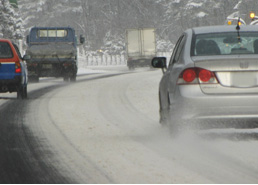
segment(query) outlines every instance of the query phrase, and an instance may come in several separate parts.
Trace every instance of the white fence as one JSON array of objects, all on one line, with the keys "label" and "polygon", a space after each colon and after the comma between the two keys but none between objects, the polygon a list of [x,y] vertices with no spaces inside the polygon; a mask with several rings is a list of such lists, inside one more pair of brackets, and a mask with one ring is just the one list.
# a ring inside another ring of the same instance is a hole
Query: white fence
[{"label": "white fence", "polygon": [[[79,56],[79,60],[84,62],[80,63],[81,66],[79,67],[94,66],[103,66],[120,65],[127,65],[126,56],[124,55],[111,55],[102,54],[98,55],[84,55]],[[157,56],[162,56],[167,57],[167,60],[169,60],[171,53],[169,52],[159,52],[158,51]]]},{"label": "white fence", "polygon": [[158,52],[157,55],[157,57],[166,57],[167,59],[167,61],[169,61],[172,54],[172,52]]}]

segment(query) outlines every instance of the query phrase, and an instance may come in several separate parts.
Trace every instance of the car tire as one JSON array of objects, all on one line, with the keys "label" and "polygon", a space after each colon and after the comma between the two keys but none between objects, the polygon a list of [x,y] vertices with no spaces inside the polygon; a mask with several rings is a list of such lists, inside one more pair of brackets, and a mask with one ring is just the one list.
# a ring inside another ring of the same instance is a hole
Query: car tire
[{"label": "car tire", "polygon": [[24,100],[25,98],[26,100],[28,96],[27,95],[27,84],[23,89]]},{"label": "car tire", "polygon": [[169,124],[168,115],[169,117],[169,108],[165,108],[165,110],[162,106],[161,99],[161,94],[159,91],[159,102],[160,112],[159,110],[160,116],[160,123],[163,127],[164,126]]},{"label": "car tire", "polygon": [[63,80],[64,82],[68,82],[69,81],[69,77],[65,76],[64,78],[63,76]]},{"label": "car tire", "polygon": [[128,64],[128,69],[130,70],[134,70],[135,68],[136,67],[132,64]]},{"label": "car tire", "polygon": [[167,116],[165,112],[169,112],[168,111],[160,110],[160,121],[159,121],[162,126],[165,126],[169,124],[169,122],[167,118]]},{"label": "car tire", "polygon": [[17,89],[17,99],[22,99],[22,93],[20,85]]},{"label": "car tire", "polygon": [[25,86],[20,85],[18,88],[17,93],[17,99],[26,99],[27,97],[27,85]]},{"label": "car tire", "polygon": [[70,82],[75,82],[76,80],[76,74],[70,77]]}]

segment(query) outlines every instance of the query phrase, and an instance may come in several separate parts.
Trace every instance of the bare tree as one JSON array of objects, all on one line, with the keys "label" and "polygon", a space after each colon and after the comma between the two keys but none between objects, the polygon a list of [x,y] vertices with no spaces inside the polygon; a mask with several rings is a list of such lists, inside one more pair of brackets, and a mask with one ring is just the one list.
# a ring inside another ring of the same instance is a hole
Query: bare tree
[{"label": "bare tree", "polygon": [[95,50],[104,49],[111,51],[118,50],[122,51],[125,44],[125,30],[129,28],[144,28],[149,27],[156,28],[157,38],[165,43],[171,48],[171,43],[175,43],[177,39],[183,30],[196,26],[220,25],[224,24],[226,17],[235,11],[239,11],[241,15],[248,16],[248,11],[256,11],[258,4],[258,0],[250,0],[246,1],[242,0],[180,0],[35,0],[33,1],[27,0],[20,1],[24,21],[27,28],[34,26],[70,26],[75,28],[77,35],[82,34],[86,37],[85,49]]}]

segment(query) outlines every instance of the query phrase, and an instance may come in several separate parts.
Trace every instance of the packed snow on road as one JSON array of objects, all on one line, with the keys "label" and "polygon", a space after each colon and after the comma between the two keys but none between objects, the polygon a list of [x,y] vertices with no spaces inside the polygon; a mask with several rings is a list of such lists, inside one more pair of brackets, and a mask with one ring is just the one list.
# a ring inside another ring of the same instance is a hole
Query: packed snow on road
[{"label": "packed snow on road", "polygon": [[[126,66],[114,67],[93,67],[89,69],[81,69],[76,83],[66,83],[59,79],[41,79],[39,83],[29,84],[28,89],[29,93],[55,85],[59,86],[35,99],[28,104],[23,124],[30,129],[34,136],[38,138],[42,147],[54,154],[48,159],[61,174],[79,183],[254,183],[258,183],[257,139],[258,129],[224,129],[197,131],[188,130],[184,131],[176,138],[172,136],[167,127],[163,127],[159,124],[158,95],[158,85],[162,74],[161,70],[152,70],[148,68],[138,69],[132,72],[127,70]],[[1,104],[9,100],[5,97],[13,98],[11,94],[2,94]]]}]

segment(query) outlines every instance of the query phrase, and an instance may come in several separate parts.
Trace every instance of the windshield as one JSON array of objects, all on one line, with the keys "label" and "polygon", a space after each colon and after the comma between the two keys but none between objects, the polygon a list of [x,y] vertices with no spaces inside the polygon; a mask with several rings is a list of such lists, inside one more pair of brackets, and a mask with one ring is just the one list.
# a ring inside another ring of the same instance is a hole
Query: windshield
[{"label": "windshield", "polygon": [[13,56],[13,55],[10,45],[6,42],[0,42],[0,58],[12,58]]},{"label": "windshield", "polygon": [[48,29],[50,30],[39,30],[38,33],[38,37],[66,37],[67,35],[67,30],[52,30]]},{"label": "windshield", "polygon": [[233,55],[238,54],[236,55],[247,54],[258,54],[258,32],[240,32],[238,37],[238,32],[232,32],[230,33],[213,33],[196,35],[194,39],[192,50],[192,56],[199,56],[220,55]]}]

